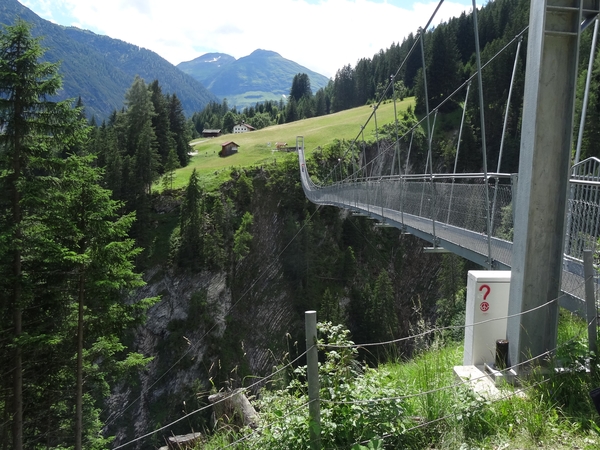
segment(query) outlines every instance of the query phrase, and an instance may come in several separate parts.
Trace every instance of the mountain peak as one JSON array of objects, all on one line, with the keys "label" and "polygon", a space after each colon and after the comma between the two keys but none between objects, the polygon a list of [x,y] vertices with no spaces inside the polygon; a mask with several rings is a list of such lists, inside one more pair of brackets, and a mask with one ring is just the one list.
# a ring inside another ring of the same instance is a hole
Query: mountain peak
[{"label": "mountain peak", "polygon": [[249,55],[236,59],[232,57],[219,57],[220,53],[212,53],[203,55],[189,62],[180,63],[178,67],[199,81],[220,99],[227,98],[229,105],[241,108],[267,100],[279,100],[284,95],[288,94],[295,75],[299,73],[305,73],[309,76],[312,89],[315,91],[328,85],[329,79],[298,64],[283,57],[277,52],[258,48]]},{"label": "mountain peak", "polygon": [[268,50],[260,49],[258,49],[254,51],[248,56],[259,57],[267,57],[274,56],[281,57],[281,55],[276,52]]}]

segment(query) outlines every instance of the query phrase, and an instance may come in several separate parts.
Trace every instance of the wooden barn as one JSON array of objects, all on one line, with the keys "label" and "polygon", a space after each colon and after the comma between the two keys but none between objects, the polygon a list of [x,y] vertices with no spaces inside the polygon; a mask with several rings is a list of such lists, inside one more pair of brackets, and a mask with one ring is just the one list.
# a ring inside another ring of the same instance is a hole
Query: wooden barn
[{"label": "wooden barn", "polygon": [[208,138],[213,137],[217,137],[221,136],[221,129],[203,129],[202,134],[203,137]]},{"label": "wooden barn", "polygon": [[238,152],[239,145],[232,141],[228,141],[230,142],[223,143],[221,151],[219,152],[219,156],[224,157],[226,157],[234,154]]}]

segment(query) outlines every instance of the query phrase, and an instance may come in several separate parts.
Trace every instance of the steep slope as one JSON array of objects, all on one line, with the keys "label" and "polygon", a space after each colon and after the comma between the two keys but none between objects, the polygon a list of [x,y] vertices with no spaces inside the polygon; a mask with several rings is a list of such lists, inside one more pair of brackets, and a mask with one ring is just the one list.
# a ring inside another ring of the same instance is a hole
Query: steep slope
[{"label": "steep slope", "polygon": [[284,95],[288,95],[294,76],[299,73],[306,73],[309,77],[313,92],[325,87],[330,82],[328,78],[294,62],[284,58],[276,52],[265,50],[256,50],[249,55],[231,62],[227,62],[216,69],[212,61],[214,56],[223,54],[207,54],[188,62],[180,63],[177,67],[189,74],[202,83],[213,93],[221,98],[227,98],[230,104],[240,107],[248,106],[264,100],[278,100]]},{"label": "steep slope", "polygon": [[[405,335],[415,321],[416,304],[427,315],[437,299],[439,256],[422,253],[422,241],[413,236],[401,234],[398,229],[377,227],[365,217],[356,217],[334,207],[317,208],[306,199],[299,182],[297,160],[279,160],[275,163],[232,173],[232,178],[222,185],[214,201],[224,202],[232,215],[220,227],[230,229],[223,247],[229,255],[222,269],[205,267],[197,271],[178,268],[165,260],[146,272],[147,285],[137,293],[136,298],[160,295],[162,299],[149,310],[147,323],[135,330],[134,345],[137,351],[154,358],[135,382],[125,382],[113,391],[108,407],[112,419],[108,425],[109,433],[117,436],[114,444],[118,445],[182,417],[182,405],[188,412],[204,407],[209,391],[247,386],[272,372],[274,367],[293,359],[304,350],[304,310],[319,310],[319,320],[326,320],[325,296],[328,291],[358,343],[373,339],[372,326],[365,321],[376,280],[381,272],[389,272],[394,290],[399,321],[398,335]],[[253,215],[249,253],[239,261],[231,256],[233,233],[245,211]],[[165,240],[178,222],[178,207],[165,214],[161,205],[175,206],[181,198],[155,195],[153,204],[164,229],[160,234]],[[163,442],[163,436],[189,433],[191,429],[201,430],[209,426],[209,410],[169,427],[156,436],[156,442]],[[286,382],[285,377],[273,380],[274,385]]]},{"label": "steep slope", "polygon": [[113,110],[122,108],[125,94],[137,74],[149,83],[157,78],[165,93],[175,93],[182,103],[186,116],[203,109],[208,102],[218,100],[201,83],[182,72],[154,52],[109,37],[72,27],[61,27],[41,18],[15,0],[3,0],[0,4],[0,24],[11,25],[18,17],[33,25],[32,35],[43,37],[42,45],[48,48],[44,58],[49,61],[61,61],[60,72],[63,77],[63,89],[60,95],[60,99],[81,97],[89,116],[93,115],[100,120],[106,118]]}]

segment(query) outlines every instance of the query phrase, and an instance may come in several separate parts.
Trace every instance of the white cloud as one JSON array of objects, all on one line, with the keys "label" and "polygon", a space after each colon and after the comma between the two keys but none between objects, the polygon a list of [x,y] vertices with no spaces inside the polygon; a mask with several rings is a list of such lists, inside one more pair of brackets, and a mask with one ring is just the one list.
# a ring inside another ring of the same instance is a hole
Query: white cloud
[{"label": "white cloud", "polygon": [[[338,69],[347,64],[355,65],[359,58],[370,58],[381,49],[386,49],[394,42],[400,42],[411,32],[416,33],[419,26],[424,26],[438,4],[437,0],[414,1],[406,8],[392,5],[390,1],[356,0],[323,0],[309,4],[304,0],[257,0],[250,2],[243,0],[197,1],[177,0],[31,0],[20,0],[43,17],[67,25],[75,25],[153,50],[174,64],[193,59],[206,52],[223,52],[238,58],[249,54],[259,48],[278,52],[284,57],[332,78]],[[460,14],[463,10],[470,10],[469,0],[455,0],[443,2],[434,24]],[[71,23],[60,22],[60,16],[65,17],[68,11]]]}]

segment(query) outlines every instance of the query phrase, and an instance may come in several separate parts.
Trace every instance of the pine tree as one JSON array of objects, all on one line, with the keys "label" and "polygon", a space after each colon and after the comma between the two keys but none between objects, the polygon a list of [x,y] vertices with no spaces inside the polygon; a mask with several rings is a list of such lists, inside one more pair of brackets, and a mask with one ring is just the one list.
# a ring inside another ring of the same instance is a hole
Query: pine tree
[{"label": "pine tree", "polygon": [[181,208],[179,231],[180,237],[180,246],[178,250],[178,266],[185,267],[195,270],[201,266],[203,259],[203,215],[202,211],[203,203],[203,194],[198,175],[195,168],[190,177]]},{"label": "pine tree", "polygon": [[[32,302],[31,287],[27,274],[31,258],[35,251],[26,240],[28,220],[32,212],[23,206],[24,196],[41,195],[41,192],[25,192],[28,181],[37,176],[35,171],[43,166],[42,161],[54,144],[64,149],[65,130],[64,121],[75,122],[79,119],[72,116],[69,103],[57,103],[46,100],[57,92],[61,83],[56,64],[39,62],[43,52],[38,39],[32,38],[29,26],[20,20],[12,26],[6,27],[0,35],[0,121],[3,131],[0,135],[0,182],[2,186],[2,218],[0,243],[2,241],[2,288],[8,300],[5,305],[4,317],[12,316],[12,358],[2,358],[10,361],[12,384],[12,448],[19,450],[23,449],[24,379],[24,355],[26,350],[22,334],[29,332],[23,326],[23,312]],[[2,330],[9,324],[3,323]]]},{"label": "pine tree", "polygon": [[292,84],[290,91],[290,97],[295,99],[298,103],[303,97],[312,97],[312,92],[310,83],[310,79],[306,73],[300,73],[295,75],[293,79]]},{"label": "pine tree", "polygon": [[[121,295],[141,282],[139,276],[133,273],[132,259],[138,251],[125,236],[134,216],[117,217],[116,211],[122,207],[110,199],[110,193],[98,186],[100,175],[90,156],[83,157],[88,127],[80,109],[71,109],[71,101],[57,102],[50,101],[60,87],[57,65],[40,61],[43,53],[38,40],[31,38],[29,26],[19,21],[0,33],[0,119],[3,131],[0,138],[0,290],[6,301],[0,304],[0,329],[11,329],[8,344],[0,346],[0,365],[3,377],[12,377],[12,388],[0,402],[1,414],[0,435],[7,448],[34,448],[42,438],[45,447],[83,447],[83,437],[90,438],[89,444],[106,446],[103,438],[96,439],[99,434],[98,408],[93,399],[101,397],[99,390],[92,396],[93,389],[104,389],[110,374],[114,374],[117,355],[124,348],[117,335],[136,321],[141,305],[124,305]],[[103,368],[94,371],[91,363],[100,361]],[[12,424],[12,436],[9,439],[6,420]],[[127,360],[122,366],[135,365],[135,361]],[[82,388],[85,373],[87,389]]]},{"label": "pine tree", "polygon": [[170,151],[175,148],[176,144],[171,129],[167,99],[162,93],[162,90],[157,80],[155,80],[147,87],[151,93],[151,99],[155,114],[152,118],[152,126],[156,136],[158,152],[160,156],[161,173],[165,173],[167,161]]},{"label": "pine tree", "polygon": [[169,153],[166,161],[164,167],[164,174],[162,180],[164,190],[171,189],[173,188],[173,181],[175,177],[175,170],[180,167],[178,159],[174,149],[171,149]]},{"label": "pine tree", "polygon": [[169,112],[169,117],[170,129],[175,142],[175,146],[179,161],[180,166],[184,167],[188,165],[190,158],[189,154],[190,150],[189,142],[191,140],[181,102],[175,93],[167,97],[167,100]]}]

